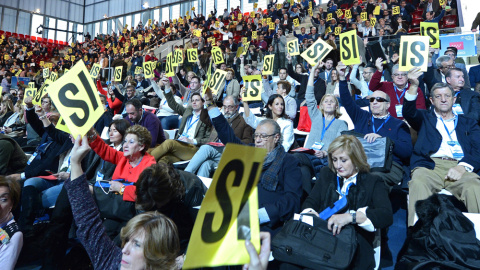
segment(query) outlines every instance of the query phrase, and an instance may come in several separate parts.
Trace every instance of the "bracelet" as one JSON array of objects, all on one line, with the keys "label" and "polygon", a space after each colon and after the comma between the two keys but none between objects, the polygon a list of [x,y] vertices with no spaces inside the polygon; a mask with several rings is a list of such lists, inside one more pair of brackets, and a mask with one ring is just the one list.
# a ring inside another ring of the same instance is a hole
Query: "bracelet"
[{"label": "bracelet", "polygon": [[356,211],[355,210],[351,210],[350,213],[352,217],[352,224],[356,224]]},{"label": "bracelet", "polygon": [[87,136],[88,142],[90,143],[94,141],[98,135],[96,131],[94,130],[93,134]]}]

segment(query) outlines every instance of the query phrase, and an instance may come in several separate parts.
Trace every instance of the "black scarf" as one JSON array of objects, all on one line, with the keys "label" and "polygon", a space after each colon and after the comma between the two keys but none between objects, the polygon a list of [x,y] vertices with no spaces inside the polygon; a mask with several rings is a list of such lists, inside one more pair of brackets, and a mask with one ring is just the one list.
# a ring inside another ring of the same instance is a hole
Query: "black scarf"
[{"label": "black scarf", "polygon": [[280,169],[283,162],[283,159],[286,154],[284,147],[280,143],[269,153],[267,155],[264,160],[263,169],[260,181],[262,187],[269,191],[275,191],[278,184],[278,174]]}]

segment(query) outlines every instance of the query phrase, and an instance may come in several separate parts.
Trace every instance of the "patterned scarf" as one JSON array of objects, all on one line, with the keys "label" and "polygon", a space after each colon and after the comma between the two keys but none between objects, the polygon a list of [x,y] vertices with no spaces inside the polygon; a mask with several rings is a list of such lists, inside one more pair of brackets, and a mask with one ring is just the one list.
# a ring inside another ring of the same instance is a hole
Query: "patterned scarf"
[{"label": "patterned scarf", "polygon": [[286,154],[284,147],[280,144],[274,148],[271,152],[267,154],[264,161],[262,173],[260,181],[262,187],[269,191],[275,191],[278,184],[278,174],[280,169],[283,162],[283,159]]}]

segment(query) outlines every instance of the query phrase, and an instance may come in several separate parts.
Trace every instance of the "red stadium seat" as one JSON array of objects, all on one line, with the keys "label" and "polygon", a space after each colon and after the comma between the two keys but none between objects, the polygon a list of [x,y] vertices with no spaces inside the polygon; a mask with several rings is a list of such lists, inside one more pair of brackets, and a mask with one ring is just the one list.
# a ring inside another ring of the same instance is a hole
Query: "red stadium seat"
[{"label": "red stadium seat", "polygon": [[58,42],[60,41],[56,40],[55,39],[54,44],[58,45],[60,43]]},{"label": "red stadium seat", "polygon": [[416,28],[410,28],[408,32],[409,33],[411,33],[420,32],[420,28],[418,27],[414,27]]},{"label": "red stadium seat", "polygon": [[418,19],[422,19],[423,12],[418,12],[416,11],[412,13],[412,18],[413,20]]},{"label": "red stadium seat", "polygon": [[33,36],[31,36],[30,39],[32,41],[37,41],[37,37]]},{"label": "red stadium seat", "polygon": [[347,3],[345,4],[340,5],[340,8],[343,9],[348,9],[349,8],[349,4]]},{"label": "red stadium seat", "polygon": [[448,15],[444,17],[442,22],[441,24],[441,28],[455,28],[457,25],[457,16],[455,15]]},{"label": "red stadium seat", "polygon": [[13,34],[11,32],[7,32],[5,33],[6,37],[9,37]]},{"label": "red stadium seat", "polygon": [[424,20],[422,19],[416,19],[412,20],[412,21],[410,25],[410,28],[416,28],[420,26],[420,22]]},{"label": "red stadium seat", "polygon": [[48,43],[51,44],[55,43],[54,42],[52,39],[48,39]]}]

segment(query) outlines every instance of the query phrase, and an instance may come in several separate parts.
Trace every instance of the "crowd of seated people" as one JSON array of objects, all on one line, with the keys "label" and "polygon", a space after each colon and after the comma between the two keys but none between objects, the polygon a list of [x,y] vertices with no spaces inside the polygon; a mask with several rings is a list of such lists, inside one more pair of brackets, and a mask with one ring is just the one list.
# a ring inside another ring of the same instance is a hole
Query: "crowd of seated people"
[{"label": "crowd of seated people", "polygon": [[[219,16],[213,11],[207,18],[195,14],[180,21],[140,25],[112,35],[102,35],[67,48],[68,60],[58,58],[51,70],[61,75],[79,61],[84,61],[89,68],[95,63],[104,68],[122,66],[124,73],[120,82],[109,82],[108,72],[100,72],[95,81],[105,112],[84,138],[74,138],[56,128],[59,114],[47,93],[40,105],[33,105],[31,96],[24,97],[25,84],[14,95],[4,89],[0,106],[0,121],[4,134],[0,134],[0,172],[7,179],[0,181],[0,197],[7,188],[8,211],[0,217],[0,226],[8,225],[14,216],[25,246],[41,238],[43,267],[59,269],[71,262],[65,258],[71,226],[77,229],[76,234],[96,269],[114,268],[120,264],[132,264],[128,255],[133,240],[142,242],[146,250],[148,236],[161,229],[163,237],[148,239],[169,248],[151,252],[161,257],[165,265],[173,265],[185,254],[197,212],[190,209],[200,204],[207,189],[198,176],[212,178],[227,143],[251,145],[268,150],[258,187],[260,229],[274,236],[296,212],[316,213],[346,194],[334,193],[351,182],[357,183],[361,195],[349,210],[330,217],[330,229],[336,234],[347,224],[354,223],[362,237],[361,244],[371,246],[371,232],[391,225],[392,213],[387,197],[390,191],[411,176],[408,226],[416,225],[415,203],[445,188],[461,201],[469,212],[480,213],[480,206],[475,199],[480,193],[479,176],[480,166],[475,158],[479,153],[480,145],[473,139],[480,130],[480,95],[471,89],[465,66],[457,62],[457,50],[449,48],[442,57],[431,49],[428,72],[398,70],[398,47],[393,46],[386,59],[374,59],[367,53],[363,55],[364,63],[348,66],[339,61],[337,48],[315,65],[308,65],[302,58],[285,53],[286,35],[297,38],[303,51],[319,37],[335,46],[335,35],[324,33],[326,29],[341,25],[344,31],[352,27],[370,38],[380,33],[393,35],[395,29],[407,27],[408,16],[392,16],[392,5],[398,5],[406,15],[412,3],[392,1],[388,3],[369,1],[362,6],[356,1],[330,1],[326,8],[313,6],[314,17],[309,16],[309,0],[296,4],[270,2],[267,10],[243,16],[238,8]],[[394,142],[392,168],[387,172],[371,172],[362,146],[356,138],[340,134],[349,128],[341,118],[340,107],[344,107],[357,132],[363,134],[367,144],[386,136]],[[166,76],[163,62],[152,50],[163,42],[190,36],[192,40],[174,50],[198,49],[199,60],[195,63],[185,62],[177,65],[174,76]],[[245,92],[243,76],[263,74],[258,65],[267,54],[275,54],[274,75],[264,76],[261,100],[254,102],[241,101]],[[294,136],[294,129],[305,116],[298,113],[305,105],[312,123],[309,135],[302,146],[313,151],[293,151],[303,143]],[[227,72],[226,80],[215,95],[201,91],[208,78],[217,68]],[[209,36],[223,50],[225,62],[217,65],[211,60]],[[157,61],[154,78],[145,79],[143,72],[136,71],[144,62]],[[372,266],[373,254],[361,250],[354,261],[368,269]],[[293,18],[314,20],[310,33],[292,26]],[[356,18],[364,10],[370,15],[379,17],[375,28]],[[355,14],[349,22],[334,12],[345,5]],[[18,257],[21,247],[18,233],[14,248],[10,249],[0,246],[0,258],[5,250]],[[15,70],[14,64],[3,61],[5,78],[7,85]],[[413,7],[424,6],[427,21],[437,17],[430,17],[431,0]],[[247,38],[246,54],[237,56],[237,51],[244,47],[242,36]],[[39,227],[46,212],[50,215],[48,225]],[[155,263],[146,258],[141,263],[154,268]],[[163,130],[179,129],[172,138]],[[380,6],[382,15],[372,15],[376,5]],[[275,30],[270,30],[266,18],[272,18]],[[177,161],[188,161],[186,169],[178,166]],[[202,29],[202,37],[192,35],[196,29]],[[142,36],[132,46],[130,37]],[[37,77],[36,86],[41,87],[44,79]],[[334,14],[331,22],[325,22],[328,13]],[[344,181],[336,187],[335,175]],[[252,38],[252,31],[257,31],[257,39]],[[445,7],[436,7],[443,15]],[[157,225],[147,228],[153,219]],[[9,39],[7,48],[16,42]],[[329,199],[319,198],[325,192]],[[403,25],[393,25],[395,20]]]}]

